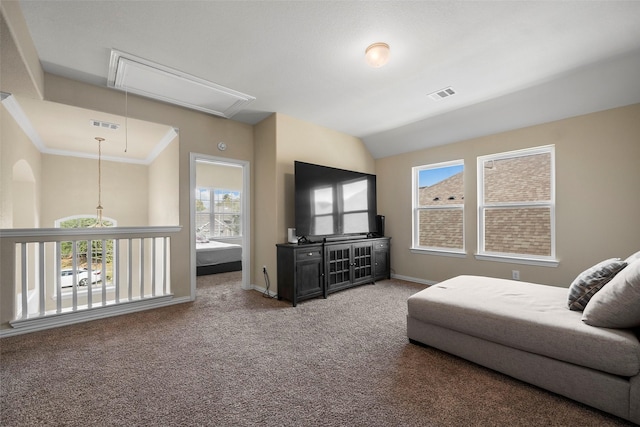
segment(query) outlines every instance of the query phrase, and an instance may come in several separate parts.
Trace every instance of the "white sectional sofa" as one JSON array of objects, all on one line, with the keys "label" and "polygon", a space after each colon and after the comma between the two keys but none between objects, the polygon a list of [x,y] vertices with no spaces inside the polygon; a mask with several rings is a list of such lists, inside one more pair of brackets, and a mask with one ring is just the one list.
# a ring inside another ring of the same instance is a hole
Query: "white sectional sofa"
[{"label": "white sectional sofa", "polygon": [[[407,334],[410,341],[437,348],[636,423],[640,425],[640,351],[639,330],[632,328],[608,328],[592,326],[583,321],[584,312],[570,310],[567,303],[568,289],[510,280],[473,276],[458,276],[430,287],[410,297],[408,301]],[[633,264],[634,271],[624,269],[614,278],[624,284],[616,287],[613,281],[602,288],[603,302],[608,302],[604,290],[614,294],[632,279],[637,282],[640,277],[640,259]],[[640,296],[640,287],[631,290]],[[636,313],[640,312],[640,305],[635,305]],[[597,298],[591,294],[592,302]]]}]

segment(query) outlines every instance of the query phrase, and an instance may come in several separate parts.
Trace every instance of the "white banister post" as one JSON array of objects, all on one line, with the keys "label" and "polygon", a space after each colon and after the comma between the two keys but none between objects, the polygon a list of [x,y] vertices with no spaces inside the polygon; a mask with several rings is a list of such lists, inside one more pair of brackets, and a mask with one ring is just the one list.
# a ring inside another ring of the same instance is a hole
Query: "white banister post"
[{"label": "white banister post", "polygon": [[22,318],[26,318],[28,315],[28,291],[27,268],[27,243],[22,242],[21,244],[21,300],[22,314]]},{"label": "white banister post", "polygon": [[132,290],[133,282],[132,284],[133,264],[132,258],[133,246],[133,239],[129,238],[128,264],[127,270],[128,272],[128,296],[127,294],[128,300],[132,300]]},{"label": "white banister post", "polygon": [[72,302],[72,310],[75,311],[77,310],[78,297],[77,292],[77,273],[76,275],[77,269],[77,241],[73,239],[72,244],[72,272],[73,270],[72,279],[72,293],[73,297]]},{"label": "white banister post", "polygon": [[120,239],[114,239],[114,250],[112,266],[113,277],[112,279],[114,283],[115,289],[115,296],[116,304],[120,303],[120,274],[119,276],[120,270]]},{"label": "white banister post", "polygon": [[38,268],[39,278],[38,282],[39,296],[39,313],[42,317],[45,313],[45,252],[45,242],[39,242],[39,262]]},{"label": "white banister post", "polygon": [[87,300],[87,304],[88,308],[92,308],[93,304],[93,300],[92,296],[93,292],[92,277],[93,273],[92,264],[93,244],[93,240],[87,240]]},{"label": "white banister post", "polygon": [[140,237],[140,261],[139,290],[139,295],[140,299],[144,299],[144,292],[145,260],[144,251],[145,239]]},{"label": "white banister post", "polygon": [[61,249],[61,242],[57,240],[56,245],[56,253],[55,257],[56,261],[55,284],[56,288],[56,313],[60,313],[62,308],[61,273],[61,256],[62,258]]},{"label": "white banister post", "polygon": [[167,247],[169,243],[169,237],[164,237],[163,242],[163,295],[167,295],[168,293],[168,288],[167,286],[168,282],[167,277],[168,273],[167,256]]},{"label": "white banister post", "polygon": [[[102,287],[102,304],[104,307],[107,303],[107,292],[106,269],[106,241],[104,238],[102,241],[102,262],[100,276]],[[113,261],[112,264],[113,266]]]},{"label": "white banister post", "polygon": [[156,285],[157,287],[156,280],[156,245],[157,237],[156,239],[155,237],[151,239],[152,245],[152,255],[151,274],[151,278],[152,296],[154,296],[155,298],[156,292]]}]

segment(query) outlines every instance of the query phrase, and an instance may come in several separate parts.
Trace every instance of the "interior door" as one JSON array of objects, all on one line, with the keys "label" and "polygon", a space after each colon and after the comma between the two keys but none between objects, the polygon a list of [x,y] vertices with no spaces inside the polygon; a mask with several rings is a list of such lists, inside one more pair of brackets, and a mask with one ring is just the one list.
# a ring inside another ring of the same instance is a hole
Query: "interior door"
[{"label": "interior door", "polygon": [[191,153],[191,190],[192,277],[192,297],[195,299],[196,245],[204,241],[221,242],[241,246],[242,280],[243,289],[249,289],[250,265],[249,256],[250,252],[249,243],[249,201],[250,197],[249,186],[249,162]]}]

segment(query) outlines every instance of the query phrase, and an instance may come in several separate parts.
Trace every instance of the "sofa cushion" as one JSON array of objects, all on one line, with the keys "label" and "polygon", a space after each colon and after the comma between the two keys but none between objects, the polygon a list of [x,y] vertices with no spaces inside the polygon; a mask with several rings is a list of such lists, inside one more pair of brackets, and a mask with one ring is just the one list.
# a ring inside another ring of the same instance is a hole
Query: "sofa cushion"
[{"label": "sofa cushion", "polygon": [[625,261],[628,264],[630,264],[635,261],[640,259],[640,251],[637,252],[629,256]]},{"label": "sofa cushion", "polygon": [[593,326],[611,328],[629,328],[640,327],[640,259],[637,259],[619,273],[591,299],[583,314],[582,319],[585,323]]},{"label": "sofa cushion", "polygon": [[555,287],[510,280],[476,276],[458,276],[430,287],[411,296],[408,300],[408,316],[419,320],[507,346],[617,375],[632,376],[640,373],[640,343],[636,335],[631,330],[596,328],[582,322],[582,313],[568,310],[566,306],[566,288]]},{"label": "sofa cushion", "polygon": [[593,266],[579,274],[569,287],[568,304],[570,310],[583,311],[592,297],[621,270],[628,264],[618,258],[612,258],[603,261]]}]

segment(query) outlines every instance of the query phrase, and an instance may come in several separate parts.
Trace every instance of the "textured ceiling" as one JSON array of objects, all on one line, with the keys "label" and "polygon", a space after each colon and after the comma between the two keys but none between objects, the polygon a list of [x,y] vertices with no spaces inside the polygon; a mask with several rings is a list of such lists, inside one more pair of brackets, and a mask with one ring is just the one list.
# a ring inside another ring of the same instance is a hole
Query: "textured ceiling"
[{"label": "textured ceiling", "polygon": [[[256,100],[232,119],[254,124],[275,111],[363,138],[375,158],[566,117],[640,102],[640,2],[604,1],[541,2],[321,1],[78,1],[58,2],[28,0],[20,3],[44,69],[48,72],[106,87],[110,50],[117,49],[256,97]],[[380,69],[369,68],[364,61],[364,48],[379,40],[391,45],[391,61]],[[428,97],[428,93],[450,86],[457,91],[456,95],[436,102]]]}]

